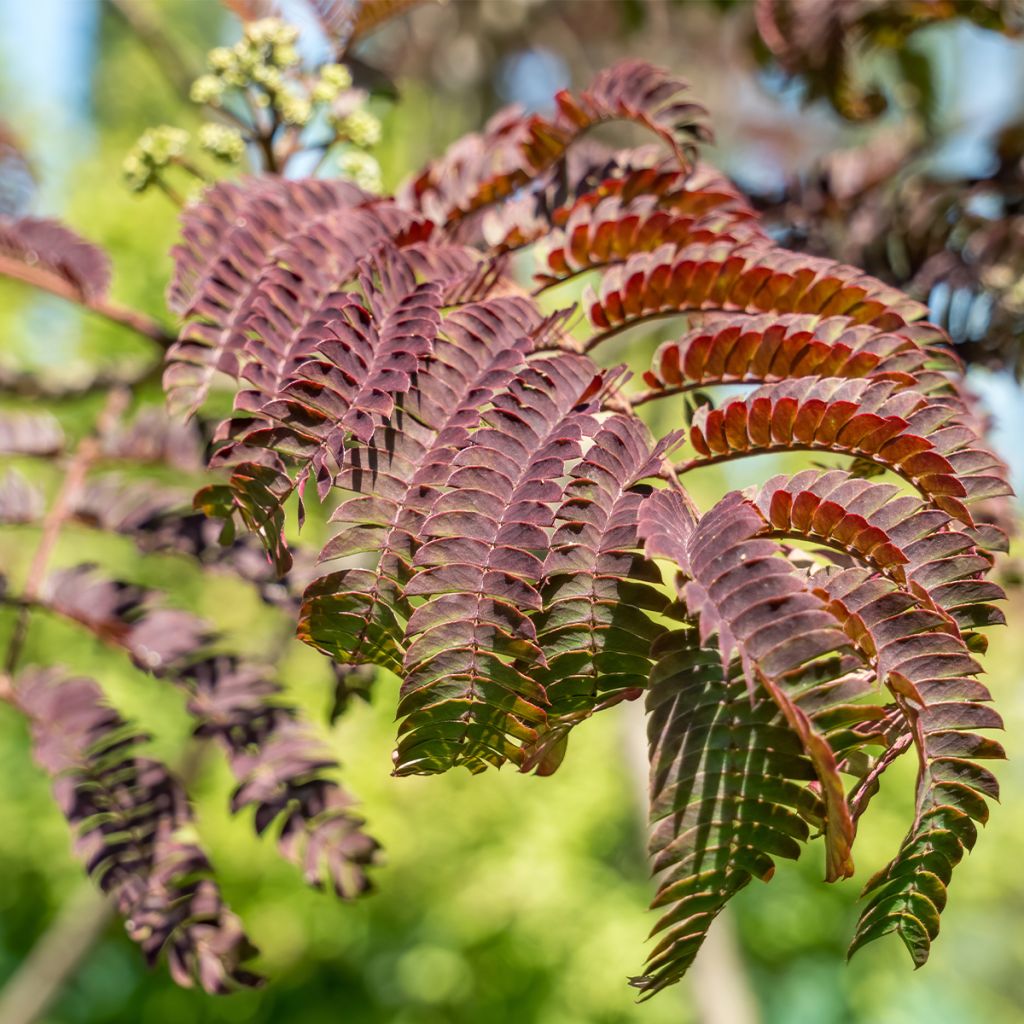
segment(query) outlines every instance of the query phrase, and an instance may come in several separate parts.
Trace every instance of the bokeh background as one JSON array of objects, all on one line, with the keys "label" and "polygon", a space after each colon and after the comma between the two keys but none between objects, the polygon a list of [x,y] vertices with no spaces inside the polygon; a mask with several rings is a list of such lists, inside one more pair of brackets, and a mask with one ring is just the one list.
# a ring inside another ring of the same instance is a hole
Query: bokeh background
[{"label": "bokeh background", "polygon": [[[217,756],[203,760],[196,786],[199,824],[229,900],[248,925],[272,981],[264,990],[217,999],[175,988],[161,969],[150,973],[116,921],[105,923],[71,853],[68,830],[30,756],[25,724],[4,704],[0,717],[0,991],[56,926],[94,928],[95,939],[43,1019],[51,1024],[175,1024],[179,1021],[395,1024],[905,1024],[1024,1021],[1024,773],[1020,737],[1024,735],[1024,599],[1014,594],[1006,611],[1012,627],[994,632],[987,662],[992,690],[1007,722],[1003,799],[975,852],[958,870],[931,961],[915,973],[895,938],[874,944],[846,966],[845,947],[856,919],[858,884],[892,855],[911,813],[912,764],[893,769],[860,832],[858,880],[825,887],[817,849],[740,894],[690,979],[641,1007],[624,981],[640,967],[651,892],[643,854],[643,724],[637,707],[616,708],[578,730],[563,768],[549,780],[503,772],[394,780],[389,774],[395,680],[382,681],[374,705],[359,703],[331,731],[331,741],[388,857],[375,894],[353,906],[309,891],[267,842],[253,840],[250,822],[224,816],[231,780]],[[670,0],[457,0],[417,10],[373,39],[364,56],[382,75],[373,107],[385,124],[378,155],[389,187],[505,102],[543,110],[558,87],[584,84],[593,71],[621,55],[643,56],[684,74],[711,111],[719,142],[707,155],[747,188],[769,197],[824,155],[900,125],[896,110],[869,127],[850,125],[822,101],[807,105],[799,87],[755,60],[749,4]],[[34,211],[60,217],[112,254],[116,298],[161,315],[177,212],[161,195],[133,196],[118,182],[122,157],[143,129],[162,123],[195,126],[196,113],[175,85],[175,62],[198,69],[207,48],[237,39],[240,24],[215,0],[35,0],[0,4],[0,114],[25,141],[41,184]],[[1024,44],[955,19],[917,34],[912,45],[933,70],[928,124],[934,173],[964,178],[987,174],[999,130],[1024,116]],[[109,538],[94,553],[129,576],[159,584],[252,649],[283,652],[284,679],[299,704],[322,719],[332,703],[329,673],[321,658],[287,636],[287,625],[231,580],[209,580],[173,557],[141,564],[128,543]],[[123,332],[13,285],[0,287],[0,360],[65,375],[140,358],[140,344]],[[29,659],[60,660],[97,676],[120,707],[154,732],[157,752],[173,761],[189,740],[182,698],[72,630],[42,622],[30,636]],[[980,367],[971,376],[994,418],[996,442],[1024,484],[1024,403],[1012,372]],[[775,469],[760,458],[698,477],[700,503]],[[68,431],[82,430],[96,409],[89,400],[61,411]],[[4,563],[22,559],[27,537],[12,528],[0,540]],[[69,530],[57,558],[81,559],[82,545],[102,542]],[[324,42],[294,4],[311,58]],[[641,364],[656,338],[621,354]],[[166,35],[159,48],[144,33],[154,20]]]}]

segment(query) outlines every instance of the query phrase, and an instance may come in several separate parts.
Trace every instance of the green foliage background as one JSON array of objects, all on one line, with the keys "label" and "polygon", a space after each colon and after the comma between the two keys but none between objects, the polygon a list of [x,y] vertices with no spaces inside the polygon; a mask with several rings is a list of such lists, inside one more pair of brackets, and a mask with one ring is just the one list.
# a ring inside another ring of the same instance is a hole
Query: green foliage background
[{"label": "green foliage background", "polygon": [[[690,983],[638,1008],[624,979],[639,968],[650,894],[643,851],[640,709],[628,706],[600,716],[575,733],[568,759],[553,779],[522,778],[510,772],[397,779],[389,777],[396,680],[383,679],[372,707],[360,703],[334,728],[331,739],[387,857],[377,893],[353,906],[309,891],[267,842],[253,839],[250,821],[225,816],[231,785],[225,766],[214,751],[203,761],[196,789],[199,824],[229,900],[248,925],[272,980],[266,989],[218,1000],[175,988],[162,971],[150,972],[115,922],[44,1019],[49,1024],[171,1024],[178,1021],[310,1024],[684,1024],[698,1019]],[[1007,722],[1010,762],[999,769],[1005,795],[975,854],[958,870],[940,940],[926,969],[914,974],[895,940],[871,946],[847,968],[842,958],[856,918],[856,883],[826,888],[816,850],[735,900],[732,921],[765,1024],[958,1024],[965,1021],[1015,1024],[1024,1018],[1024,814],[1024,768],[1019,739],[1024,733],[1024,630],[996,631],[988,659],[991,686]],[[133,38],[107,14],[93,80],[95,147],[69,165],[64,216],[79,232],[103,244],[114,258],[116,298],[159,313],[176,213],[161,196],[134,197],[115,182],[124,151],[151,124],[195,121]],[[3,704],[0,723],[0,985],[84,884],[65,823],[49,795],[49,782],[31,761],[24,722]],[[284,680],[296,701],[322,720],[332,701],[327,666],[315,653],[284,637],[285,624],[243,587],[225,578],[203,579],[193,567],[175,558],[140,560],[127,542],[68,531],[57,563],[95,556],[132,578],[165,586],[177,601],[214,620],[248,651],[285,642]],[[0,288],[0,351],[9,362],[64,369],[140,358],[142,344],[119,330],[10,285]],[[43,621],[33,627],[26,660],[61,661],[97,676],[118,706],[155,732],[158,753],[174,761],[189,741],[182,698],[73,629]],[[402,101],[386,114],[381,159],[388,184],[467,128],[470,114],[446,98],[404,83]],[[910,762],[889,776],[859,844],[860,881],[892,855],[909,815]],[[198,54],[223,32],[218,5],[188,3],[190,18],[173,21],[186,49]],[[2,109],[13,110],[28,138],[45,131],[12,81],[2,82]],[[24,567],[33,542],[29,531],[9,529],[0,538],[0,560]],[[703,502],[744,480],[712,470],[699,480]],[[61,410],[69,433],[82,432],[96,408],[91,400]],[[1016,597],[1007,610],[1010,622],[1024,623],[1024,602]],[[743,474],[761,473],[764,460],[742,465]]]}]

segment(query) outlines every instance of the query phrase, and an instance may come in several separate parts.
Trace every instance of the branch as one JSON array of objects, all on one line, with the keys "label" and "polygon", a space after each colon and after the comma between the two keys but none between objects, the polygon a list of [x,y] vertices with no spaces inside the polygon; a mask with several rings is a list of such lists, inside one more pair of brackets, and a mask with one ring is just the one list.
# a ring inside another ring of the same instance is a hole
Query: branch
[{"label": "branch", "polygon": [[50,402],[108,392],[113,389],[124,388],[133,390],[145,384],[159,382],[163,367],[161,358],[136,367],[131,372],[101,371],[92,376],[80,379],[48,381],[40,378],[36,373],[0,368],[0,393],[29,399],[38,399]]},{"label": "branch", "polygon": [[129,328],[166,349],[177,340],[160,323],[141,312],[118,304],[106,298],[87,299],[72,285],[59,276],[39,267],[33,267],[12,258],[0,255],[0,276],[17,280],[81,306],[113,322]]},{"label": "branch", "polygon": [[0,994],[0,1019],[6,1024],[33,1024],[40,1019],[75,973],[82,962],[95,948],[98,941],[115,915],[112,902],[97,891],[91,882],[86,881],[66,901],[57,916],[7,982]]},{"label": "branch", "polygon": [[133,0],[107,0],[108,6],[137,37],[165,77],[182,97],[188,97],[191,84],[200,72],[192,66],[182,53],[171,41],[158,19],[151,17],[152,5]]},{"label": "branch", "polygon": [[44,520],[39,544],[33,556],[21,597],[23,604],[19,612],[3,666],[4,684],[3,695],[6,700],[12,696],[13,678],[27,635],[32,605],[36,600],[61,530],[85,485],[89,470],[101,454],[101,441],[127,403],[129,395],[125,389],[116,389],[111,392],[98,418],[94,432],[82,440],[69,464],[60,489]]}]

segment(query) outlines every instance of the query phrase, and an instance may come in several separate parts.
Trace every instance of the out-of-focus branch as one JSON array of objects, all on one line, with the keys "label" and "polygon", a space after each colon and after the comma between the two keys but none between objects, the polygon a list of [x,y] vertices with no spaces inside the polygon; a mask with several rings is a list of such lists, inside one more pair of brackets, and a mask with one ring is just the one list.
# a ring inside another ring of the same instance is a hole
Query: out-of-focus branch
[{"label": "out-of-focus branch", "polygon": [[137,0],[107,0],[108,6],[139,39],[172,86],[183,96],[188,96],[191,83],[199,73],[172,42],[157,19],[152,16],[153,5]]},{"label": "out-of-focus branch", "polygon": [[[86,482],[89,471],[100,454],[102,437],[110,430],[127,403],[129,396],[126,390],[118,389],[111,392],[98,418],[95,431],[81,441],[69,463],[59,491],[43,521],[41,538],[32,560],[21,596],[22,604],[4,660],[3,673],[7,678],[3,684],[3,699],[13,698],[13,678],[28,631],[31,613],[30,606],[37,598],[60,533]],[[0,1021],[7,1020],[0,1014]]]},{"label": "out-of-focus branch", "polygon": [[69,282],[43,268],[29,265],[13,258],[0,255],[0,276],[20,281],[81,306],[105,318],[128,328],[166,348],[173,344],[175,338],[158,321],[139,311],[121,305],[103,297],[86,298]]},{"label": "out-of-focus branch", "polygon": [[0,1020],[7,1024],[32,1024],[39,1020],[63,989],[83,961],[92,951],[114,916],[113,903],[97,891],[91,882],[85,881],[64,904],[53,922],[0,992]]}]

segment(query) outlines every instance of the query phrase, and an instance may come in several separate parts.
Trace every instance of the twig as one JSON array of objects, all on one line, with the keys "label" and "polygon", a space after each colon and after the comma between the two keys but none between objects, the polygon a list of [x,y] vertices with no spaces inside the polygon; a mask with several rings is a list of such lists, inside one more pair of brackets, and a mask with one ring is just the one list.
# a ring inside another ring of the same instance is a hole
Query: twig
[{"label": "twig", "polygon": [[142,312],[118,304],[104,297],[89,298],[85,296],[69,282],[42,267],[28,265],[10,257],[0,255],[0,276],[20,281],[79,305],[111,321],[131,329],[166,349],[177,339],[157,321]]},{"label": "twig", "polygon": [[0,992],[0,1020],[7,1024],[33,1024],[38,1021],[57,997],[82,962],[92,951],[115,915],[113,903],[97,891],[91,881],[85,881],[64,904],[53,922],[21,963]]},{"label": "twig", "polygon": [[[37,598],[61,530],[85,484],[89,470],[101,453],[101,442],[127,403],[129,395],[127,389],[114,389],[110,394],[98,418],[94,432],[81,441],[69,464],[60,489],[43,522],[41,538],[30,565],[21,596],[22,603],[4,661],[4,675],[13,678],[27,635],[31,614],[31,605]],[[13,698],[13,683],[8,682],[6,699]]]},{"label": "twig", "polygon": [[655,400],[681,395],[689,391],[705,385],[694,383],[675,387],[657,388],[650,388],[630,396],[630,404],[634,408]]},{"label": "twig", "polygon": [[156,174],[153,179],[154,184],[169,198],[174,205],[180,209],[184,207],[185,203],[185,199],[183,195],[176,190],[161,174]]},{"label": "twig", "polygon": [[133,390],[145,384],[159,381],[164,361],[160,358],[133,368],[131,372],[101,371],[90,377],[79,379],[48,381],[31,372],[10,370],[0,367],[0,392],[24,398],[52,401],[81,397],[101,392],[105,393],[116,388],[126,388]]}]

